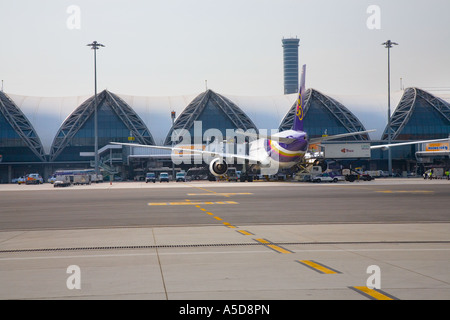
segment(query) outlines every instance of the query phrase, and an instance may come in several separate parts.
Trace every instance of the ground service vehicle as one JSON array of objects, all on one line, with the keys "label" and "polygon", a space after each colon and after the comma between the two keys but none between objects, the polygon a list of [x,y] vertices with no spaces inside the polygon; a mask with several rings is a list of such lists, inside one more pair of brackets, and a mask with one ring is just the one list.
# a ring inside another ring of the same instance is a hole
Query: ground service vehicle
[{"label": "ground service vehicle", "polygon": [[72,184],[69,176],[59,176],[60,180],[55,180],[53,184],[54,187],[64,187],[71,186]]},{"label": "ground service vehicle", "polygon": [[336,177],[332,177],[327,173],[322,173],[324,174],[320,174],[314,177],[313,182],[337,182],[338,180],[338,178]]},{"label": "ground service vehicle", "polygon": [[169,182],[169,177],[168,173],[164,172],[161,172],[159,178],[160,182],[167,181],[165,182]]},{"label": "ground service vehicle", "polygon": [[146,183],[151,182],[155,183],[156,181],[156,177],[155,173],[151,172],[149,173],[147,173],[145,179],[145,181]]},{"label": "ground service vehicle", "polygon": [[186,177],[188,181],[195,180],[204,180],[208,179],[209,171],[209,169],[203,168],[190,168],[187,172]]},{"label": "ground service vehicle", "polygon": [[314,178],[319,175],[323,173],[322,171],[322,167],[320,166],[311,166],[313,167],[309,167],[308,170],[306,170],[302,172],[300,172],[295,175],[295,179],[299,181],[307,182],[314,181]]},{"label": "ground service vehicle", "polygon": [[178,172],[176,175],[176,182],[186,182],[186,174],[183,172]]},{"label": "ground service vehicle", "polygon": [[423,175],[424,179],[441,179],[447,176],[445,176],[444,168],[430,168],[430,169],[426,171]]},{"label": "ground service vehicle", "polygon": [[81,184],[89,184],[94,183],[103,182],[103,175],[95,175],[95,170],[91,169],[81,169],[79,170],[59,170],[54,173],[55,178],[54,183],[59,181],[65,183],[76,184],[74,185]]},{"label": "ground service vehicle", "polygon": [[36,173],[32,173],[32,174],[27,175],[25,183],[28,185],[29,184],[41,184],[43,183],[43,179],[40,175]]},{"label": "ground service vehicle", "polygon": [[351,182],[353,182],[357,180],[359,181],[361,180],[366,181],[370,181],[375,179],[375,178],[368,174],[356,171],[352,169],[343,169],[342,172],[345,177],[345,180]]},{"label": "ground service vehicle", "polygon": [[12,178],[12,183],[16,183],[20,185],[20,184],[24,184],[26,182],[26,178],[28,177],[25,176],[21,176],[21,177],[13,179]]},{"label": "ground service vehicle", "polygon": [[331,176],[334,180],[336,177],[337,181],[345,181],[345,178],[340,172],[336,171],[329,171],[331,172],[327,172],[330,176],[330,178]]},{"label": "ground service vehicle", "polygon": [[238,177],[237,172],[235,168],[229,168],[227,172],[227,177],[228,181],[238,181],[239,178]]}]

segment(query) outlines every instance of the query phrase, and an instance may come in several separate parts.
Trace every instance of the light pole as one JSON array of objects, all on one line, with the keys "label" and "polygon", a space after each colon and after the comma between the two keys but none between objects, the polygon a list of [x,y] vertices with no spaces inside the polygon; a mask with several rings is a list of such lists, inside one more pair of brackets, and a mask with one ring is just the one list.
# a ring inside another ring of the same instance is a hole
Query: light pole
[{"label": "light pole", "polygon": [[97,81],[96,60],[96,51],[101,47],[105,47],[104,45],[97,42],[98,41],[93,41],[93,43],[86,45],[92,47],[90,48],[94,50],[94,81],[95,85],[94,106],[94,141],[95,163],[95,172],[97,177],[99,174],[99,169],[98,148],[98,130],[97,109]]},{"label": "light pole", "polygon": [[[172,128],[172,135],[173,133],[174,124],[176,116],[176,112],[175,111],[171,111]],[[175,182],[176,181],[175,172],[174,163],[173,154],[172,157],[172,178]],[[174,141],[172,141],[172,149],[174,146]]]},{"label": "light pole", "polygon": [[[391,123],[390,96],[390,47],[391,49],[393,45],[397,45],[399,44],[391,41],[392,40],[388,40],[381,45],[384,45],[388,50],[388,122],[387,126],[388,140],[388,144],[391,144]],[[392,174],[392,160],[391,149],[389,146],[388,151],[388,168],[389,176],[393,175]]]}]

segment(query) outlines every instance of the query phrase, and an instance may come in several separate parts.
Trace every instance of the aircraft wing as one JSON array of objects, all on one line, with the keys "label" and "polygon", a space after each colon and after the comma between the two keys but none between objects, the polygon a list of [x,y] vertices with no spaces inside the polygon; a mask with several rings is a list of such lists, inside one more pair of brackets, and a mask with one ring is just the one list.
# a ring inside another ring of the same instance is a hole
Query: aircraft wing
[{"label": "aircraft wing", "polygon": [[147,145],[132,143],[127,143],[109,142],[112,144],[128,146],[135,147],[142,147],[156,149],[176,151],[189,152],[200,154],[210,155],[210,156],[214,157],[229,158],[233,158],[247,160],[256,162],[260,162],[260,159],[251,156],[235,154],[219,152],[195,149],[189,149],[173,147],[168,147],[151,145]]},{"label": "aircraft wing", "polygon": [[241,130],[235,130],[236,134],[238,134],[250,137],[257,139],[266,139],[270,140],[287,144],[292,143],[295,139],[292,138],[280,137],[273,135],[267,135],[249,132],[245,132]]},{"label": "aircraft wing", "polygon": [[378,145],[371,146],[370,149],[388,148],[393,147],[405,145],[419,144],[424,143],[428,143],[450,141],[450,137],[445,139],[426,140],[419,141],[415,141],[390,144]]},{"label": "aircraft wing", "polygon": [[309,141],[310,144],[318,144],[324,141],[342,138],[345,137],[363,134],[376,131],[377,130],[369,130],[365,131],[362,131],[347,133],[335,135],[320,137],[315,138],[311,138]]}]

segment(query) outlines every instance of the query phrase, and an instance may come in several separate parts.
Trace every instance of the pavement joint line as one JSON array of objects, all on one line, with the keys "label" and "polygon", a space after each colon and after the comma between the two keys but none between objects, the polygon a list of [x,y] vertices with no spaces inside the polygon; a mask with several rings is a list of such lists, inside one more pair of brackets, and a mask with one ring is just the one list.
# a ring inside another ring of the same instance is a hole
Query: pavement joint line
[{"label": "pavement joint line", "polygon": [[[215,246],[213,247],[228,246],[250,246],[267,245],[264,243],[255,241],[255,242],[225,243],[211,243],[189,244],[171,244],[149,245],[131,245],[109,246],[95,246],[73,247],[64,247],[42,248],[5,249],[0,249],[0,253],[10,253],[33,252],[71,251],[92,250],[105,250],[128,249],[143,249],[166,248],[193,247],[208,247]],[[282,242],[276,244],[289,245],[307,245],[305,246],[318,245],[343,244],[358,244],[363,245],[384,244],[388,243],[391,244],[420,244],[424,243],[427,244],[431,243],[446,244],[450,243],[450,241],[396,241],[386,242],[382,241],[374,242],[369,241],[367,242]],[[242,230],[236,230],[241,233]]]},{"label": "pavement joint line", "polygon": [[[167,288],[166,285],[163,271],[161,263],[161,260],[159,254],[158,249],[156,249],[156,254],[160,271],[162,282],[165,294],[166,300],[168,300]],[[152,233],[154,242],[156,243],[156,239],[154,231],[154,229],[152,229]]]}]

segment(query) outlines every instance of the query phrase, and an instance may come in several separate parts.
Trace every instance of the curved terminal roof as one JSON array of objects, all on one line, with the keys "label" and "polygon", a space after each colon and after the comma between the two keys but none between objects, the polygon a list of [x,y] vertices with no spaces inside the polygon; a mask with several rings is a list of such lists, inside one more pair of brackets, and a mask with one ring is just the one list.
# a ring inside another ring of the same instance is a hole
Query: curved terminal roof
[{"label": "curved terminal roof", "polygon": [[9,94],[8,95],[25,115],[28,120],[33,126],[42,143],[45,154],[49,154],[52,143],[58,131],[67,117],[90,96],[64,97],[35,97]]},{"label": "curved terminal roof", "polygon": [[[283,121],[295,105],[298,94],[271,96],[239,96],[227,94],[218,94],[209,90],[202,93],[189,95],[150,97],[111,93],[106,90],[98,94],[108,95],[108,99],[121,108],[132,118],[142,125],[142,129],[148,129],[148,136],[152,136],[154,144],[163,145],[172,128],[171,111],[177,112],[175,122],[181,123],[181,117],[188,113],[188,106],[195,104],[196,99],[200,99],[209,92],[214,95],[215,99],[221,99],[220,105],[225,106],[230,111],[238,111],[234,117],[244,119],[250,128],[254,124],[258,130],[266,129],[273,133],[282,127]],[[10,94],[2,95],[10,98],[10,104],[21,113],[31,129],[29,136],[35,135],[36,149],[39,155],[50,155],[55,138],[61,133],[64,126],[78,112],[80,107],[89,103],[92,95],[69,97],[34,97]],[[376,129],[375,133],[370,133],[370,139],[375,140],[381,139],[387,123],[387,97],[383,95],[325,95],[314,89],[307,90],[314,93],[314,98],[324,103],[330,103],[329,107],[334,107],[339,110],[347,111],[354,117],[355,131],[358,127],[368,129]],[[433,112],[439,112],[444,120],[449,115],[450,95],[439,97],[434,96],[423,90],[415,88],[409,88],[404,91],[395,92],[391,93],[391,105],[393,120],[408,106],[413,106],[415,101],[421,100],[423,105],[432,106]],[[417,99],[411,99],[411,92],[414,92]],[[414,108],[410,107],[409,112],[402,114],[412,114]],[[235,126],[240,126],[240,122],[236,122]],[[42,151],[39,151],[39,139]]]},{"label": "curved terminal roof", "polygon": [[218,94],[211,90],[207,91],[197,96],[183,111],[176,120],[173,126],[169,131],[166,137],[164,144],[169,146],[172,142],[172,131],[183,129],[193,133],[194,121],[202,121],[202,135],[205,130],[212,128],[221,130],[224,137],[227,129],[241,129],[245,131],[251,129],[258,130],[258,128],[243,110],[230,100],[224,96]]},{"label": "curved terminal roof", "polygon": [[[386,129],[388,108],[387,103],[387,95],[382,94],[372,95],[333,95],[328,95],[339,102],[352,112],[364,125],[367,131],[375,129],[377,131],[369,133],[371,140],[380,140],[385,129]],[[403,95],[403,91],[391,92],[391,115],[392,115]]]},{"label": "curved terminal roof", "polygon": [[[118,96],[104,89],[97,97],[97,105],[100,110],[102,105],[111,110],[121,120],[131,136],[135,138],[138,143],[151,145],[155,144],[152,136],[148,128],[134,110]],[[63,150],[67,146],[71,144],[72,140],[78,132],[93,115],[95,108],[95,97],[90,97],[72,112],[65,120],[59,129],[54,139],[50,152],[50,161],[54,161]]]},{"label": "curved terminal roof", "polygon": [[171,114],[172,110],[176,112],[176,120],[184,110],[194,98],[198,96],[198,94],[175,96],[156,96],[152,97],[140,96],[134,96],[122,94],[116,94],[125,102],[137,113],[150,131],[152,135],[156,145],[163,145],[167,135],[172,126]]},{"label": "curved terminal roof", "polygon": [[[7,125],[8,123],[11,129],[20,137],[19,139],[37,156],[40,161],[45,161],[45,151],[42,144],[38,134],[31,123],[27,117],[11,98],[6,95],[2,92],[0,92],[0,113],[6,121]],[[0,147],[4,144],[0,141]],[[8,135],[7,133],[4,134]]]},{"label": "curved terminal roof", "polygon": [[278,131],[280,124],[288,111],[296,101],[298,94],[286,94],[288,95],[268,96],[246,96],[224,95],[229,99],[239,106],[248,116],[252,120],[259,130],[264,129],[269,133],[274,133]]},{"label": "curved terminal roof", "polygon": [[[449,136],[450,132],[450,103],[421,89],[417,88],[409,88],[405,90],[404,94],[391,118],[391,140],[415,140],[441,138],[445,138]],[[382,139],[388,140],[388,128],[386,127],[383,134]]]},{"label": "curved terminal roof", "polygon": [[[332,98],[323,94],[315,89],[308,89],[304,95],[304,121],[305,129],[311,137],[316,137],[325,134],[331,135],[351,132],[366,131],[365,127],[357,117],[347,108],[343,104]],[[293,125],[293,121],[296,111],[296,103],[294,103],[284,118],[280,125],[280,130],[287,130],[291,129]],[[357,139],[368,140],[369,136],[364,134],[359,136],[355,136],[349,139]]]}]

